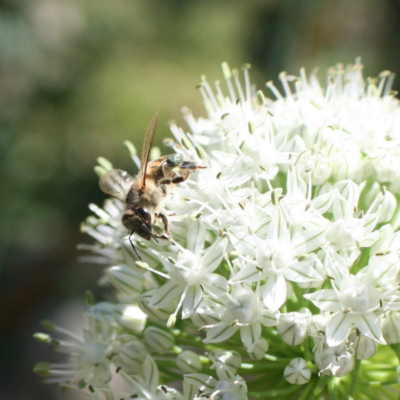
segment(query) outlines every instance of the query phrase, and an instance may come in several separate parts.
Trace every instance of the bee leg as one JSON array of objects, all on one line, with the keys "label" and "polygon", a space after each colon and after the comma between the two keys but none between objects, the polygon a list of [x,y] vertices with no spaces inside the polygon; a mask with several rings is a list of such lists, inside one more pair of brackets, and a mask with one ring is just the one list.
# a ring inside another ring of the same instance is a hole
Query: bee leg
[{"label": "bee leg", "polygon": [[184,178],[183,176],[178,176],[172,180],[172,183],[175,184],[181,183],[185,181],[188,178]]},{"label": "bee leg", "polygon": [[166,215],[162,213],[159,213],[157,216],[162,220],[164,227],[164,229],[167,234],[167,235],[171,236],[168,228],[169,226],[169,221]]},{"label": "bee leg", "polygon": [[171,240],[171,237],[169,236],[157,234],[155,234],[155,237],[159,239],[162,239]]},{"label": "bee leg", "polygon": [[134,232],[134,230],[132,230],[129,236],[129,241],[134,251],[139,259],[139,260],[143,260],[142,259],[134,245],[131,239],[131,237]]},{"label": "bee leg", "polygon": [[162,190],[164,195],[168,194],[167,193],[167,186],[165,186],[171,184],[171,179],[162,179],[159,183],[160,186]]}]

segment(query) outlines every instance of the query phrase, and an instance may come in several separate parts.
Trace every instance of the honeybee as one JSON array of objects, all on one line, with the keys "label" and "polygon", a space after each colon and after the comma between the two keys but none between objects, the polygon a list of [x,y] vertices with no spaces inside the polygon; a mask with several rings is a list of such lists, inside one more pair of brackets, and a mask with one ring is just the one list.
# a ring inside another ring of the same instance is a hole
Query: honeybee
[{"label": "honeybee", "polygon": [[[176,184],[186,181],[195,170],[206,168],[193,161],[183,159],[182,154],[174,154],[162,157],[153,161],[149,162],[149,155],[152,145],[156,128],[158,116],[157,111],[147,129],[143,144],[140,170],[139,174],[133,177],[125,171],[118,169],[110,169],[100,178],[99,185],[103,192],[125,203],[126,207],[122,219],[123,225],[130,231],[129,238],[130,243],[137,256],[141,260],[140,256],[130,237],[135,233],[147,240],[154,239],[157,243],[159,238],[166,239],[172,239],[168,228],[169,224],[167,216],[162,212],[165,201],[174,188]],[[153,232],[153,226],[156,219],[160,219],[164,226],[165,234],[161,235]]]}]

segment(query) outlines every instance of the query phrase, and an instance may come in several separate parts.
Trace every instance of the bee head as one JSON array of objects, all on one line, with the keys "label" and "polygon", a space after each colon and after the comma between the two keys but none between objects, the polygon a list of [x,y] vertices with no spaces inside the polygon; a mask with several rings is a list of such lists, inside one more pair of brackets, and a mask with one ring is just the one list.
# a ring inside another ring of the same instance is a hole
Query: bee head
[{"label": "bee head", "polygon": [[122,219],[123,224],[129,231],[138,233],[141,236],[147,239],[150,238],[152,227],[152,216],[150,212],[145,208],[137,208],[132,210],[128,208],[124,213]]}]

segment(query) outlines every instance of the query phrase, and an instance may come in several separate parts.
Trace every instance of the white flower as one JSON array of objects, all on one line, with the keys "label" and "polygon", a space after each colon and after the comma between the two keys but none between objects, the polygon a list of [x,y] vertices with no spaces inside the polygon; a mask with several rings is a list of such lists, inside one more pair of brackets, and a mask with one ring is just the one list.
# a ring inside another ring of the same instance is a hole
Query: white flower
[{"label": "white flower", "polygon": [[[267,326],[273,326],[277,325],[277,313],[273,313],[263,307],[263,305],[258,296],[247,286],[235,286],[232,293],[229,297],[229,300],[222,304],[226,307],[221,307],[219,311],[220,315],[216,314],[216,318],[218,322],[203,326],[203,329],[207,329],[207,335],[203,342],[206,343],[217,343],[227,339],[233,335],[238,330],[240,330],[241,339],[247,350],[252,353],[261,334],[262,325]],[[202,312],[200,305],[198,312]],[[207,313],[207,310],[202,311]]]},{"label": "white flower", "polygon": [[382,324],[382,332],[385,339],[388,344],[395,344],[400,343],[400,314],[398,313],[391,312],[383,319]]},{"label": "white flower", "polygon": [[129,388],[130,392],[127,393],[127,396],[134,397],[140,400],[183,400],[183,396],[175,389],[166,387],[165,385],[159,385],[159,374],[157,366],[153,359],[149,356],[147,356],[143,364],[143,371],[142,376],[136,375],[129,375],[121,371],[120,374]]},{"label": "white flower", "polygon": [[232,376],[232,379],[221,380],[217,380],[212,377],[205,374],[190,374],[184,376],[184,394],[185,400],[196,400],[206,398],[213,398],[223,400],[247,400],[247,386],[245,380],[239,375]]},{"label": "white flower", "polygon": [[229,228],[229,234],[233,245],[240,251],[251,258],[246,257],[241,260],[239,271],[231,278],[230,283],[247,282],[252,282],[265,280],[266,282],[263,286],[263,302],[273,312],[277,311],[285,302],[287,297],[287,286],[286,279],[296,282],[320,281],[321,277],[313,268],[312,264],[303,262],[304,258],[299,256],[314,250],[324,243],[324,226],[315,226],[301,232],[295,233],[292,238],[280,207],[275,207],[272,218],[265,239],[249,233],[238,227]]},{"label": "white flower", "polygon": [[355,365],[353,350],[349,347],[343,344],[338,346],[332,346],[328,347],[321,342],[321,344],[317,345],[315,351],[315,361],[317,365],[320,370],[319,375],[324,374],[328,375],[332,375],[336,377],[341,377],[347,374],[353,370]]},{"label": "white flower", "polygon": [[[322,89],[314,72],[309,78],[302,69],[299,77],[280,74],[284,95],[270,81],[266,84],[276,101],[251,87],[247,65],[244,69],[245,86],[240,83],[239,73],[223,64],[223,72],[228,89],[225,95],[218,82],[213,89],[203,77],[200,87],[208,117],[195,118],[186,108],[183,113],[190,132],[175,125],[171,127],[174,138],[165,142],[185,160],[193,160],[205,167],[174,187],[165,199],[163,213],[168,217],[171,240],[147,240],[133,233],[131,239],[142,257],[139,262],[121,220],[125,205],[116,200],[107,200],[103,209],[91,204],[92,215],[82,226],[82,230],[94,238],[95,244],[80,246],[94,254],[82,258],[107,267],[100,283],[112,286],[112,297],[118,304],[89,302],[89,326],[82,339],[62,331],[68,339],[62,341],[40,333],[36,338],[55,345],[69,355],[68,364],[55,365],[43,364],[36,370],[67,387],[84,389],[94,400],[128,398],[168,400],[194,399],[245,400],[249,397],[278,396],[296,388],[287,386],[281,374],[291,383],[309,385],[302,394],[314,393],[315,379],[311,379],[312,354],[321,374],[339,378],[354,370],[355,361],[370,358],[383,347],[376,344],[396,343],[400,294],[400,214],[396,198],[400,190],[400,115],[398,102],[391,93],[393,75],[384,71],[377,83],[371,79],[366,86],[361,73],[362,67],[358,59],[356,64],[345,68],[340,64],[329,70],[328,88]],[[129,389],[116,392],[110,383],[114,367]],[[337,380],[325,388],[328,397],[340,398],[342,381]],[[274,382],[261,380],[270,369],[283,385],[275,391]],[[160,383],[159,376],[169,382],[183,386],[183,394]],[[101,157],[96,171],[101,175],[112,165]],[[136,165],[140,163],[135,149],[128,141],[127,146]],[[353,374],[364,374],[364,368],[357,368]],[[243,350],[249,356],[242,361]],[[205,373],[198,372],[204,363]]]},{"label": "white flower", "polygon": [[[204,291],[211,296],[218,297],[223,296],[227,290],[227,284],[225,279],[221,276],[212,272],[219,266],[222,259],[226,245],[226,241],[223,238],[214,242],[214,244],[204,250],[200,250],[198,244],[194,246],[193,251],[181,249],[176,260],[170,261],[167,259],[162,259],[163,263],[169,274],[169,279],[167,283],[152,291],[152,296],[146,300],[154,307],[162,307],[167,305],[175,298],[180,296],[179,304],[173,314],[175,317],[182,306],[182,318],[189,318],[199,303],[203,295]],[[203,234],[197,235],[205,239],[205,230],[200,228]]]},{"label": "white flower", "polygon": [[192,351],[188,350],[183,350],[178,356],[176,360],[177,366],[185,373],[194,373],[198,372],[202,369],[202,365],[200,359],[198,355]]},{"label": "white flower", "polygon": [[307,363],[304,359],[299,357],[294,359],[290,361],[289,365],[285,368],[284,373],[284,377],[289,383],[294,384],[302,385],[306,383],[310,380],[311,376],[311,370],[308,368]]},{"label": "white flower", "polygon": [[311,318],[311,312],[306,308],[303,313],[298,312],[286,313],[280,315],[279,322],[277,329],[284,342],[292,346],[295,346],[303,342],[307,336],[310,328]]},{"label": "white flower", "polygon": [[327,322],[326,331],[326,339],[329,346],[338,346],[346,341],[353,327],[357,328],[363,335],[380,343],[385,343],[381,330],[380,321],[376,312],[381,306],[380,298],[381,294],[368,280],[368,277],[364,276],[359,277],[346,274],[341,282],[333,284],[333,289],[325,289],[303,296],[313,302],[316,306],[325,311],[334,312]]}]

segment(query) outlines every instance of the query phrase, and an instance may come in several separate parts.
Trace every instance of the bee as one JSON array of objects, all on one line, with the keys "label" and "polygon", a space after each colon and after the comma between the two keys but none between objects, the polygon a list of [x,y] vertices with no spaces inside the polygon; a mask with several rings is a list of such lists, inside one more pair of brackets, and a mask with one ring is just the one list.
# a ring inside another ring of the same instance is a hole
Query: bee
[{"label": "bee", "polygon": [[[193,161],[183,159],[181,154],[168,155],[149,162],[149,156],[155,133],[158,116],[157,111],[147,129],[144,140],[141,157],[141,164],[139,174],[133,177],[125,171],[118,169],[110,169],[100,178],[99,185],[103,192],[125,203],[125,210],[122,217],[122,222],[129,232],[129,241],[138,258],[142,260],[131,239],[133,232],[147,240],[153,238],[157,243],[159,238],[172,240],[169,230],[169,222],[167,217],[163,212],[164,203],[176,184],[186,181],[195,170],[206,168]],[[161,235],[153,232],[153,226],[157,219],[161,220],[164,226],[165,234]]]}]

